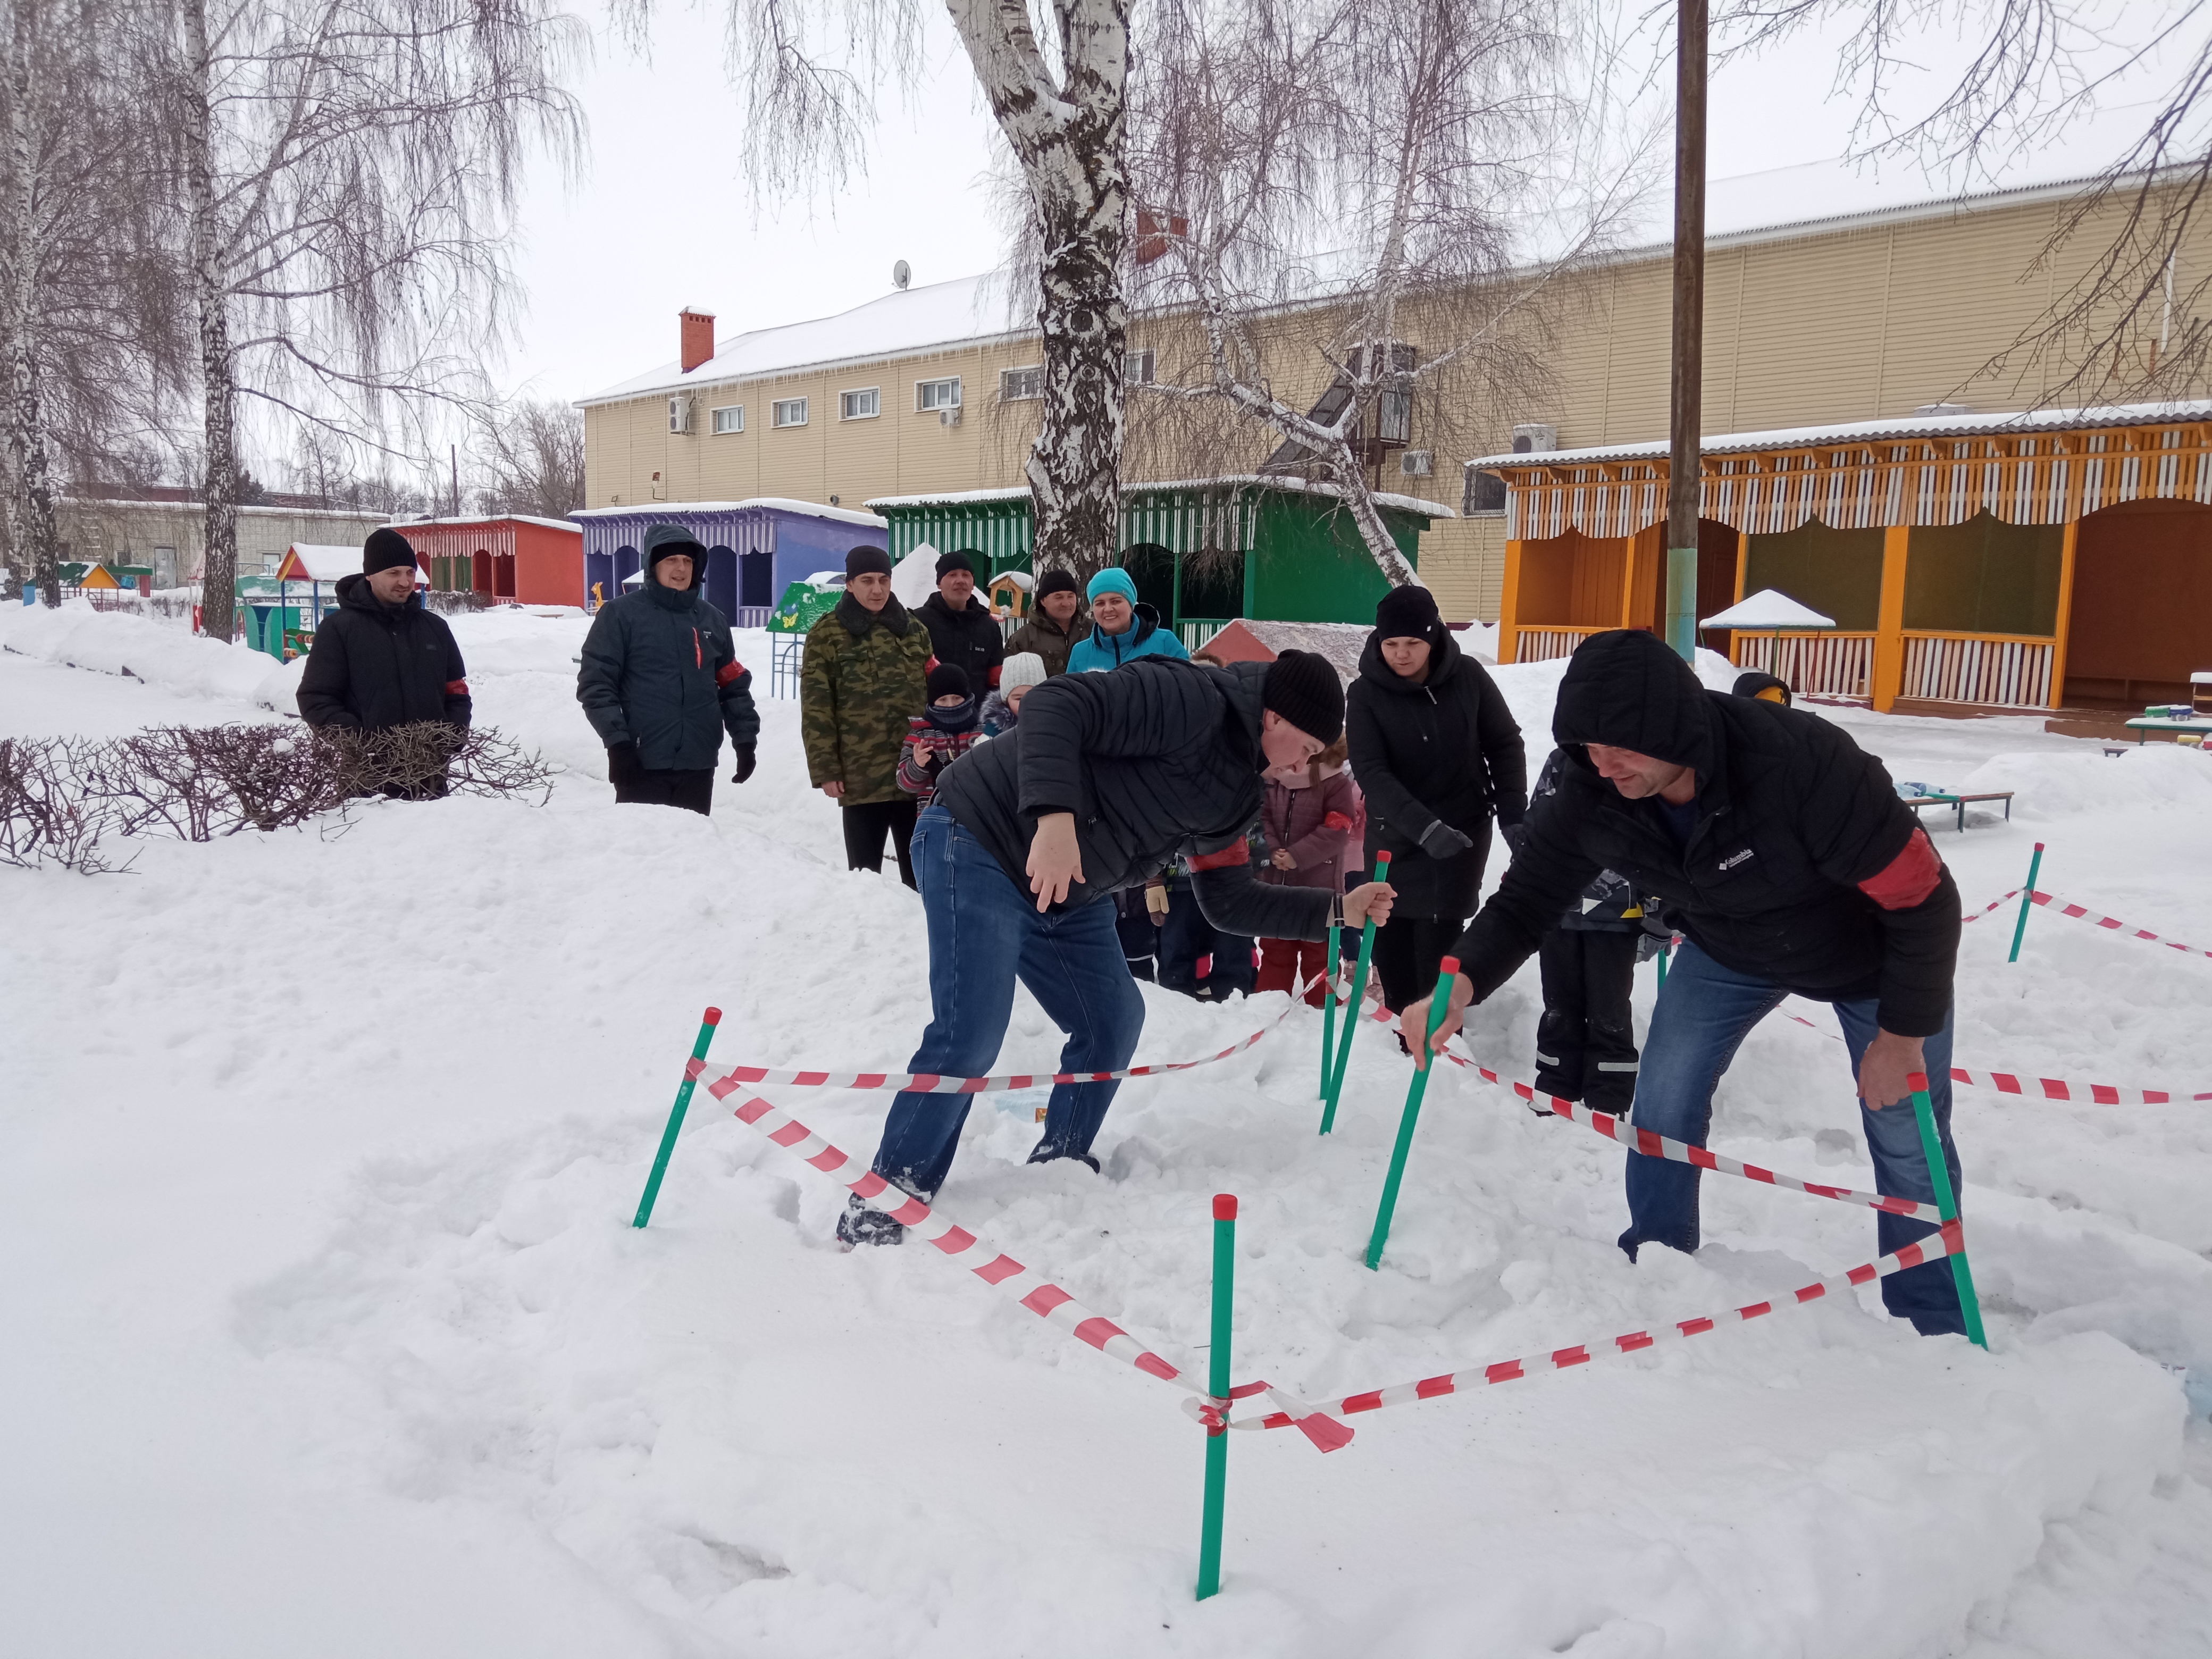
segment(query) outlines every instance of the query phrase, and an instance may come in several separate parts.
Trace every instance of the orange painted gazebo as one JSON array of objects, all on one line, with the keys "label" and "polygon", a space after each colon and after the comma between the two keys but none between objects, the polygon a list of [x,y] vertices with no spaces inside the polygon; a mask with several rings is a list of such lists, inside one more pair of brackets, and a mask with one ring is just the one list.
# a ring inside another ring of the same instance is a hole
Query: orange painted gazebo
[{"label": "orange painted gazebo", "polygon": [[[1833,629],[1717,633],[1705,641],[1741,665],[1775,672],[1800,691],[1867,701],[1880,710],[1911,702],[2026,710],[2069,705],[2118,708],[2186,696],[2191,672],[2212,667],[2212,401],[2003,414],[1953,414],[1708,437],[1703,444],[1697,616],[1716,616],[1752,592],[1772,588],[1836,621]],[[1507,537],[1498,659],[1527,661],[1564,656],[1594,631],[1658,625],[1668,462],[1664,440],[1630,446],[1490,456],[1468,464],[1507,483]]]}]

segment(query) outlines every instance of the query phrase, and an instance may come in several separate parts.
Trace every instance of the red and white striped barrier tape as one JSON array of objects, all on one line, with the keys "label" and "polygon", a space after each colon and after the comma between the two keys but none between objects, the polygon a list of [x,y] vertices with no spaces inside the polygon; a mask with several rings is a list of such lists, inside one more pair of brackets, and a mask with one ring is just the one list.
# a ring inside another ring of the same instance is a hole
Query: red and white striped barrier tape
[{"label": "red and white striped barrier tape", "polygon": [[2085,921],[2100,928],[2122,933],[2128,937],[2156,943],[2180,952],[2212,958],[2212,951],[2179,942],[2147,930],[2134,927],[2119,920],[2092,912],[2078,903],[2061,900],[2050,893],[2031,892],[2030,898],[2034,903],[2052,908],[2060,915]]},{"label": "red and white striped barrier tape", "polygon": [[[1136,1066],[1116,1071],[957,1078],[933,1074],[811,1071],[781,1071],[747,1066],[731,1066],[719,1081],[728,1087],[718,1091],[718,1099],[741,1084],[970,1095],[1059,1085],[1102,1082],[1172,1073],[1217,1063],[1253,1048],[1302,1007],[1304,995],[1321,976],[1317,975],[1294,991],[1283,1013],[1269,1024],[1214,1054],[1188,1060]],[[706,1061],[694,1059],[687,1065],[687,1075],[696,1079],[708,1070]]]},{"label": "red and white striped barrier tape", "polygon": [[[1978,1071],[1955,1066],[1949,1068],[1949,1077],[1954,1084],[2023,1097],[2037,1096],[2048,1100],[2114,1105],[2173,1103],[2184,1101],[2212,1101],[2212,1092],[2167,1091],[2035,1076],[2016,1066],[2001,1071],[1990,1066]],[[1784,1017],[1835,1041],[1844,1041],[1839,1033],[1827,1030],[1802,1016],[1790,1013]]]},{"label": "red and white striped barrier tape", "polygon": [[1970,923],[1983,918],[2020,895],[2021,890],[2014,889],[2008,891],[1991,902],[1978,911],[1962,916],[1962,924]]},{"label": "red and white striped barrier tape", "polygon": [[[1697,1318],[1528,1357],[1503,1361],[1350,1395],[1317,1407],[1319,1413],[1347,1415],[1434,1398],[1644,1351],[1662,1342],[1684,1339],[1849,1291],[1877,1279],[1964,1250],[1960,1223],[1945,1223],[1936,1234],[1840,1275],[1819,1279],[1784,1296],[1743,1306],[1716,1316]],[[1235,1429],[1270,1429],[1293,1425],[1290,1413],[1279,1412],[1229,1420]]]},{"label": "red and white striped barrier tape", "polygon": [[[1531,1084],[1511,1079],[1446,1047],[1442,1057],[1495,1085],[1511,1091],[1525,1102],[1579,1125],[1633,1152],[1826,1199],[1851,1203],[1916,1219],[1941,1222],[1941,1212],[1936,1205],[1807,1181],[1715,1154],[1709,1150],[1622,1123],[1609,1113],[1599,1112],[1537,1091]],[[1382,1022],[1390,1018],[1387,1010],[1377,1010],[1368,1018]]]},{"label": "red and white striped barrier tape", "polygon": [[[1061,1287],[1004,1252],[983,1236],[957,1224],[888,1182],[764,1098],[754,1097],[734,1108],[738,1119],[870,1203],[884,1200],[884,1213],[1032,1313],[1106,1355],[1197,1396],[1188,1403],[1202,1423],[1227,1407],[1116,1323],[1089,1310]],[[1349,1442],[1352,1432],[1283,1391],[1267,1389],[1287,1423],[1295,1422],[1319,1449],[1328,1452]],[[726,1100],[741,1086],[738,1079],[724,1077],[708,1086],[718,1100]]]}]

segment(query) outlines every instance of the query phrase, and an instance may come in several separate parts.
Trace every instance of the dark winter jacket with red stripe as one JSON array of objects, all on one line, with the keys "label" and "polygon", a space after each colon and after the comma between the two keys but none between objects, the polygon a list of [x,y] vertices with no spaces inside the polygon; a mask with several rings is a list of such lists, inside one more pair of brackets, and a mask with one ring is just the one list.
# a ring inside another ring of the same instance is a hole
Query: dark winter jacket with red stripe
[{"label": "dark winter jacket with red stripe", "polygon": [[[1662,900],[1673,925],[1723,965],[1793,992],[1826,1000],[1878,998],[1881,1029],[1905,1036],[1931,1036],[1948,1015],[1961,912],[1954,881],[1880,763],[1837,726],[1810,714],[1704,689],[1687,665],[1652,635],[1624,630],[1590,636],[1576,653],[1560,685],[1553,731],[1565,760],[1556,793],[1540,795],[1527,814],[1525,837],[1498,890],[1463,933],[1456,950],[1479,1000],[1504,982],[1537,946],[1543,933],[1601,869],[1610,868]],[[1697,785],[1686,843],[1653,800],[1627,800],[1591,766],[1583,745],[1593,741],[1694,768]]]},{"label": "dark winter jacket with red stripe", "polygon": [[1083,875],[1055,911],[1065,911],[1160,874],[1180,855],[1188,857],[1199,908],[1218,929],[1239,935],[1313,940],[1325,938],[1332,896],[1316,890],[1261,885],[1255,878],[1247,836],[1261,816],[1264,794],[1261,746],[1262,663],[1217,666],[1146,656],[1107,673],[1070,672],[1030,689],[1014,731],[975,748],[945,769],[935,800],[980,840],[1024,894],[1030,845],[1040,815],[1073,813]]},{"label": "dark winter jacket with red stripe", "polygon": [[[715,766],[724,729],[738,748],[754,744],[759,729],[750,673],[737,659],[730,629],[720,611],[701,597],[705,560],[696,559],[692,586],[670,590],[654,580],[655,557],[647,566],[644,585],[600,609],[582,648],[576,696],[604,745],[635,743],[640,766],[651,770],[696,770]],[[684,552],[687,545],[672,545],[658,551]]]},{"label": "dark winter jacket with red stripe", "polygon": [[299,712],[310,726],[374,730],[425,721],[445,721],[464,731],[470,726],[472,705],[460,651],[445,619],[424,609],[418,593],[396,607],[378,600],[364,574],[341,577],[336,588],[339,606],[319,623],[295,694]]}]

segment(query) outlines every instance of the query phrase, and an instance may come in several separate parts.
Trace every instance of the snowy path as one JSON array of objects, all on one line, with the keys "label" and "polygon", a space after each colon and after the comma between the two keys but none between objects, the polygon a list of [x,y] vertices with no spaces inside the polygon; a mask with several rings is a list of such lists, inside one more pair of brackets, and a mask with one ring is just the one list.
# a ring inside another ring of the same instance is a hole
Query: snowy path
[{"label": "snowy path", "polygon": [[[1892,1328],[1871,1292],[1625,1362],[1353,1419],[1355,1443],[1324,1460],[1289,1433],[1236,1438],[1223,1596],[1192,1604],[1200,1445],[1172,1391],[1068,1340],[921,1249],[842,1255],[827,1242],[840,1191],[699,1097],[650,1231],[625,1225],[703,1003],[727,1009],[718,1059],[902,1066],[927,1013],[920,905],[893,881],[842,872],[835,808],[805,789],[792,705],[767,702],[760,773],[709,821],[609,804],[570,688],[575,626],[493,613],[461,624],[481,714],[572,767],[547,810],[477,801],[370,807],[346,830],[148,845],[127,877],[0,871],[0,984],[15,1064],[0,1103],[0,1322],[15,1363],[0,1370],[0,1647],[40,1655],[1375,1654],[2180,1656],[2212,1650],[2212,1441],[2171,1368],[2212,1377],[2212,1116],[2203,1106],[2096,1109],[1960,1093],[1971,1233],[1996,1353]],[[1302,1014],[1255,1051],[1202,1072],[1126,1085],[1101,1141],[1107,1174],[1024,1167],[1034,1094],[980,1099],[943,1206],[1185,1361],[1204,1354],[1208,1194],[1243,1197],[1237,1370],[1322,1397],[1731,1306],[1872,1256],[1864,1211],[1713,1178],[1705,1252],[1620,1259],[1620,1152],[1452,1072],[1433,1085],[1383,1272],[1358,1264],[1403,1091],[1403,1065],[1364,1031],[1336,1136],[1316,1137],[1314,1026]],[[2043,885],[2185,939],[2212,941],[2212,886],[2201,864],[2212,763],[2172,751],[2117,762],[2036,731],[1847,715],[1899,775],[1955,783],[2001,750],[2023,792],[2014,823],[1937,837],[1973,902],[2019,884],[2033,839],[2049,842]],[[2021,964],[2004,965],[2009,917],[1967,930],[1959,1055],[2148,1086],[2212,1088],[2211,966],[2038,913]],[[1869,1184],[1838,1044],[1770,1020],[1722,1086],[1717,1149],[1815,1179]],[[0,733],[250,717],[251,705],[0,654]],[[1279,999],[1216,1010],[1149,991],[1142,1060],[1210,1053],[1273,1017]],[[1523,1076],[1538,1007],[1532,969],[1477,1021],[1474,1052]],[[850,1151],[872,1148],[883,1097],[765,1091]],[[1024,995],[1000,1070],[1051,1065],[1055,1034]],[[1525,725],[1549,702],[1535,670],[1510,680]]]}]

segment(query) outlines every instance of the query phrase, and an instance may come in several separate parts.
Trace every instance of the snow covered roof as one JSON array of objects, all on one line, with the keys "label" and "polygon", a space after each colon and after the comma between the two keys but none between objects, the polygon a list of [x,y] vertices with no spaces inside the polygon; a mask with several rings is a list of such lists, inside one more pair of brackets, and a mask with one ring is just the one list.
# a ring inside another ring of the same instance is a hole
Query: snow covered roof
[{"label": "snow covered roof", "polygon": [[[1701,453],[1709,455],[1911,440],[2021,434],[2038,431],[2107,428],[2212,419],[2212,400],[2198,399],[2127,405],[2107,405],[2032,411],[1913,416],[1860,422],[1705,436]],[[1619,461],[1666,459],[1671,449],[1668,440],[1662,438],[1631,444],[1543,452],[1505,453],[1469,460],[1465,465],[1476,470],[1498,470],[1533,465],[1571,467]]]},{"label": "snow covered roof", "polygon": [[678,359],[577,401],[580,408],[647,395],[899,356],[1034,331],[1027,317],[1017,324],[1010,309],[1007,275],[1001,270],[894,292],[845,312],[807,321],[749,331],[719,344],[715,356],[687,373]]},{"label": "snow covered roof", "polygon": [[510,523],[529,525],[581,534],[581,526],[568,520],[558,520],[519,514],[500,514],[454,516],[394,521],[390,527],[403,532],[408,530],[442,527],[481,526]]},{"label": "snow covered roof", "polygon": [[1835,620],[1814,611],[1778,590],[1768,587],[1700,622],[1700,626],[1752,629],[1788,629],[1836,628]]},{"label": "snow covered roof", "polygon": [[575,520],[624,517],[666,520],[678,514],[732,513],[754,508],[766,508],[811,516],[881,530],[889,528],[885,521],[872,514],[790,498],[764,497],[732,501],[668,501],[576,510],[571,516]]},{"label": "snow covered roof", "polygon": [[[1125,496],[1152,492],[1206,489],[1229,485],[1244,485],[1341,498],[1345,492],[1337,485],[1276,475],[1246,474],[1202,479],[1125,482],[1121,489]],[[871,498],[866,506],[878,508],[899,508],[944,505],[978,504],[1030,499],[1030,489],[1027,484],[995,489],[937,492]],[[1455,509],[1439,502],[1378,490],[1370,496],[1379,506],[1446,520],[1458,516]]]},{"label": "snow covered roof", "polygon": [[346,575],[361,574],[363,567],[363,550],[361,547],[294,543],[289,547],[278,567],[277,576],[283,580],[304,580],[318,582],[333,582]]}]

